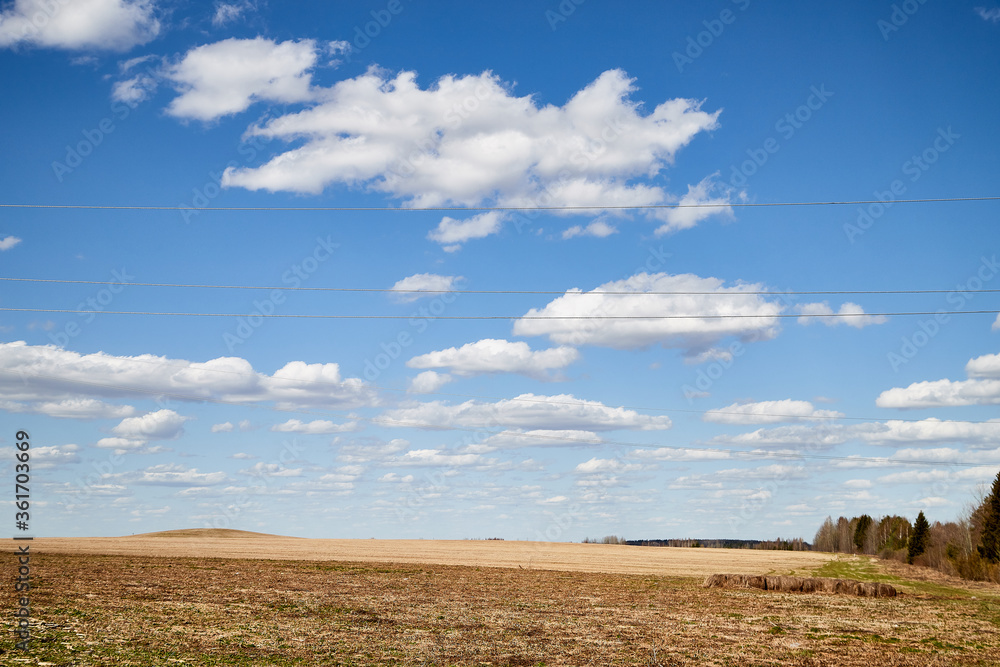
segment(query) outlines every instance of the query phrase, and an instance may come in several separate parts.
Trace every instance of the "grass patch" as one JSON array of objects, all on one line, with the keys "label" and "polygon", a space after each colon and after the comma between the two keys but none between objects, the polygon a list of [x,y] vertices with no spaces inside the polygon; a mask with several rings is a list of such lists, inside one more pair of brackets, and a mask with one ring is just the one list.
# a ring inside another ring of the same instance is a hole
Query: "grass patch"
[{"label": "grass patch", "polygon": [[885,572],[880,569],[876,560],[866,556],[842,556],[828,562],[814,571],[814,576],[830,578],[849,579],[868,582],[885,583],[895,586],[900,591],[917,595],[925,595],[938,597],[967,598],[972,597],[972,593],[963,589],[927,581],[908,580]]}]

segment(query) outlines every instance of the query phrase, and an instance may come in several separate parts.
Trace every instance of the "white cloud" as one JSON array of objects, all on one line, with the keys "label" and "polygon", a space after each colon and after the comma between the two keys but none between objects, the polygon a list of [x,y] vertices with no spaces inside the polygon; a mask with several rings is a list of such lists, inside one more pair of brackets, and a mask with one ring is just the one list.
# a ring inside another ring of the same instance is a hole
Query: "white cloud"
[{"label": "white cloud", "polygon": [[11,235],[0,239],[0,251],[10,250],[18,244],[22,242],[22,239]]},{"label": "white cloud", "polygon": [[484,339],[458,348],[454,347],[417,356],[407,362],[407,367],[420,369],[447,368],[452,374],[464,377],[493,373],[516,373],[540,379],[548,379],[550,371],[562,369],[578,359],[579,354],[576,349],[566,346],[544,350],[532,351],[527,343],[495,339]]},{"label": "white cloud", "polygon": [[971,359],[966,365],[965,369],[967,374],[971,378],[1000,378],[1000,354],[989,354]]},{"label": "white cloud", "polygon": [[[514,324],[514,334],[522,336],[548,335],[555,343],[570,345],[595,345],[623,349],[640,348],[660,343],[663,347],[684,349],[689,356],[695,357],[727,337],[736,337],[745,341],[771,339],[779,331],[778,316],[784,307],[758,294],[763,288],[757,284],[739,284],[727,288],[721,279],[703,278],[690,274],[677,275],[641,273],[626,279],[607,283],[588,293],[575,288],[541,308],[534,308]],[[648,319],[525,319],[529,317],[591,317],[651,318]],[[602,295],[598,292],[629,292],[638,296]],[[703,315],[708,317],[673,317]]]},{"label": "white cloud", "polygon": [[158,86],[158,80],[147,74],[140,74],[125,80],[120,81],[113,83],[111,96],[113,101],[123,102],[131,106],[134,106],[148,99],[155,91]]},{"label": "white cloud", "polygon": [[404,439],[394,439],[387,442],[374,438],[353,438],[346,444],[341,444],[343,439],[339,437],[333,440],[333,445],[339,445],[338,459],[342,461],[354,464],[366,463],[374,461],[383,462],[391,461],[399,453],[409,448],[410,442]]},{"label": "white cloud", "polygon": [[290,468],[278,463],[268,463],[258,462],[250,468],[238,471],[242,474],[257,478],[278,477],[298,477],[302,476],[302,468]]},{"label": "white cloud", "polygon": [[703,220],[714,215],[719,215],[726,218],[733,218],[733,213],[730,204],[731,191],[717,180],[719,175],[717,171],[693,186],[688,185],[688,192],[677,201],[679,207],[663,209],[657,213],[657,217],[666,221],[656,231],[657,236],[693,227]]},{"label": "white cloud", "polygon": [[232,423],[227,421],[219,424],[214,424],[211,428],[211,433],[227,432],[231,432],[235,429]]},{"label": "white cloud", "polygon": [[706,411],[703,417],[704,421],[727,424],[761,424],[800,421],[812,421],[820,419],[830,419],[844,416],[841,412],[826,410],[818,410],[808,401],[786,399],[784,400],[738,403],[719,409]]},{"label": "white cloud", "polygon": [[453,379],[448,373],[438,373],[434,371],[424,371],[411,379],[408,389],[408,393],[417,394],[426,394],[435,392]]},{"label": "white cloud", "polygon": [[513,399],[508,399],[493,403],[470,401],[454,406],[437,401],[386,411],[384,425],[393,426],[392,421],[398,421],[406,425],[426,424],[428,428],[446,428],[450,426],[480,427],[484,424],[493,424],[499,427],[532,429],[601,431],[621,429],[640,430],[668,430],[672,424],[668,417],[644,415],[625,408],[613,408],[598,402],[579,399],[571,395],[542,396],[531,394],[523,394]]},{"label": "white cloud", "polygon": [[975,11],[983,20],[994,23],[1000,22],[1000,8],[992,8],[988,9],[984,7],[976,7]]},{"label": "white cloud", "polygon": [[296,419],[290,419],[283,423],[272,426],[270,430],[274,432],[286,432],[304,434],[327,434],[351,432],[357,431],[361,429],[360,424],[356,421],[339,424],[326,420],[316,420],[306,423]]},{"label": "white cloud", "polygon": [[420,449],[409,451],[395,461],[398,465],[432,466],[462,467],[476,465],[483,463],[482,457],[477,454],[454,454],[441,449]]},{"label": "white cloud", "polygon": [[574,468],[574,472],[579,474],[622,473],[637,471],[644,467],[640,464],[630,464],[618,459],[607,459],[591,458],[590,460],[580,463]]},{"label": "white cloud", "polygon": [[991,328],[992,331],[996,331],[1000,330],[1000,315],[999,313],[996,319],[992,325]]},{"label": "white cloud", "polygon": [[276,42],[258,37],[253,39],[229,39],[195,48],[187,52],[180,62],[166,70],[165,75],[182,93],[168,105],[167,113],[179,118],[207,121],[243,111],[256,101],[268,101],[282,103],[302,102],[314,99],[315,93],[311,88],[311,74],[307,73],[317,62],[316,44],[311,40]]},{"label": "white cloud", "polygon": [[779,446],[797,448],[824,449],[852,441],[858,441],[873,445],[930,444],[960,442],[972,446],[987,446],[994,442],[1000,429],[1000,421],[981,423],[926,419],[917,421],[892,420],[854,424],[789,425],[768,429],[759,429],[745,434],[716,436],[709,442],[746,446],[771,447]]},{"label": "white cloud", "polygon": [[879,407],[907,409],[911,408],[948,407],[1000,404],[1000,355],[990,354],[971,359],[966,365],[965,370],[971,379],[956,381],[946,379],[916,382],[904,388],[899,387],[890,389],[881,393],[875,401]]},{"label": "white cloud", "polygon": [[462,243],[474,239],[484,238],[494,234],[498,234],[506,217],[505,213],[494,211],[488,211],[460,221],[445,215],[436,228],[428,233],[427,238],[443,245],[446,252],[454,252],[460,249]]},{"label": "white cloud", "polygon": [[694,449],[671,447],[664,447],[651,450],[643,449],[635,449],[629,455],[635,458],[662,461],[707,461],[726,460],[734,458],[734,453],[727,450]]},{"label": "white cloud", "polygon": [[402,291],[392,295],[395,300],[402,302],[411,302],[424,297],[433,296],[439,292],[452,292],[456,287],[456,282],[464,280],[462,276],[448,276],[426,273],[422,273],[407,277],[396,282],[391,289]]},{"label": "white cloud", "polygon": [[0,48],[17,46],[21,44],[62,49],[95,49],[124,51],[136,45],[149,42],[159,34],[160,22],[155,16],[155,4],[150,0],[16,0],[0,14]]},{"label": "white cloud", "polygon": [[132,450],[137,450],[145,448],[147,441],[143,439],[133,439],[117,437],[110,437],[98,440],[95,444],[96,447],[101,448],[113,449],[120,452]]},{"label": "white cloud", "polygon": [[492,436],[484,440],[479,451],[481,453],[498,449],[513,449],[525,447],[559,447],[592,445],[599,444],[603,441],[601,437],[592,431],[574,430],[533,429],[535,430],[508,430]]},{"label": "white cloud", "polygon": [[675,98],[656,106],[649,115],[640,115],[641,105],[631,99],[634,83],[622,70],[607,70],[562,106],[540,106],[531,96],[517,97],[491,72],[460,77],[444,76],[426,90],[417,86],[415,72],[401,72],[392,80],[374,68],[366,74],[339,82],[322,93],[322,101],[310,109],[282,116],[250,129],[248,134],[304,143],[260,166],[227,169],[223,184],[255,190],[286,191],[317,194],[332,184],[367,187],[415,206],[474,205],[491,202],[509,206],[632,205],[664,202],[669,196],[658,187],[631,183],[632,178],[652,178],[673,162],[676,153],[700,133],[717,128],[717,113],[702,112],[699,101]]},{"label": "white cloud", "polygon": [[172,486],[209,486],[226,482],[228,478],[224,472],[201,473],[195,468],[187,468],[178,464],[160,464],[138,471],[106,476],[109,478],[133,484]]},{"label": "white cloud", "polygon": [[127,405],[115,405],[94,399],[80,398],[68,398],[60,400],[25,403],[0,400],[0,410],[17,413],[26,412],[41,414],[53,417],[87,420],[92,419],[121,418],[132,416],[136,411],[134,407]]},{"label": "white cloud", "polygon": [[236,357],[223,357],[204,362],[193,362],[149,355],[121,357],[100,352],[84,355],[50,345],[33,346],[19,341],[0,345],[0,395],[11,401],[21,401],[22,411],[57,402],[98,397],[106,398],[135,397],[135,387],[147,392],[186,396],[193,400],[216,399],[242,404],[272,402],[280,409],[291,410],[316,407],[331,408],[350,408],[374,404],[377,400],[375,392],[360,379],[341,377],[338,364],[291,361],[271,376],[256,372],[246,360]]},{"label": "white cloud", "polygon": [[583,227],[576,225],[565,230],[561,235],[564,240],[579,236],[590,236],[598,238],[604,238],[618,232],[617,228],[609,224],[604,220],[598,219]]},{"label": "white cloud", "polygon": [[113,434],[121,438],[139,440],[154,440],[177,439],[183,432],[183,424],[191,417],[184,417],[170,409],[162,409],[137,417],[130,417],[125,419],[117,426],[112,429]]},{"label": "white cloud", "polygon": [[[75,464],[80,462],[79,452],[81,448],[75,444],[52,446],[32,446],[30,450],[30,466],[34,469],[47,469],[66,464]],[[11,466],[15,461],[16,449],[12,447],[5,447],[0,455],[0,460],[11,462]]]},{"label": "white cloud", "polygon": [[408,484],[414,481],[413,475],[400,476],[393,472],[385,474],[377,479],[377,482],[386,483],[395,483]]},{"label": "white cloud", "polygon": [[235,3],[217,2],[215,6],[215,12],[212,19],[212,25],[216,27],[220,27],[237,20],[245,13],[249,11],[255,11],[256,7],[254,3],[244,0],[245,1]]},{"label": "white cloud", "polygon": [[889,320],[883,315],[865,315],[862,307],[857,304],[850,302],[843,303],[836,314],[827,302],[800,304],[796,309],[803,316],[797,319],[799,324],[806,325],[819,321],[828,326],[836,326],[842,324],[860,329],[872,325],[883,324]]}]

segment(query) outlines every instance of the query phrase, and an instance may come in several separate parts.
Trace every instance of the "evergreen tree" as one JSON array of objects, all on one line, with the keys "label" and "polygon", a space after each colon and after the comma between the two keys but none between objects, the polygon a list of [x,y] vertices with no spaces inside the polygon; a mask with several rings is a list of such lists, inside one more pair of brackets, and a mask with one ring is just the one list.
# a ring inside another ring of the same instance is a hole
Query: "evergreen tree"
[{"label": "evergreen tree", "polygon": [[856,550],[860,553],[864,552],[865,541],[869,530],[873,522],[873,518],[866,514],[858,518],[853,539]]},{"label": "evergreen tree", "polygon": [[994,481],[990,495],[986,498],[983,507],[984,511],[982,535],[978,550],[981,557],[993,563],[1000,562],[1000,472]]},{"label": "evergreen tree", "polygon": [[908,550],[908,563],[912,564],[914,559],[925,551],[928,545],[929,531],[929,523],[921,510],[914,524],[913,532],[910,538]]}]

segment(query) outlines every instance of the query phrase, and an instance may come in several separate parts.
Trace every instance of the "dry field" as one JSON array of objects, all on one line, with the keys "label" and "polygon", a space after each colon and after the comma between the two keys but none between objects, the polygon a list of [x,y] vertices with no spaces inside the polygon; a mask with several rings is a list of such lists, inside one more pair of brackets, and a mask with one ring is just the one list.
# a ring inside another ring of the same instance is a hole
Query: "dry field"
[{"label": "dry field", "polygon": [[[964,584],[925,570],[859,558],[834,559],[825,554],[503,542],[331,541],[193,533],[105,540],[36,539],[32,544],[34,644],[29,654],[16,650],[11,632],[4,632],[0,644],[1,665],[270,666],[395,665],[1000,665],[1000,587]],[[702,588],[704,574],[717,571],[835,576],[887,581],[905,593],[894,599]],[[9,546],[1,604],[13,611],[14,548]]]}]

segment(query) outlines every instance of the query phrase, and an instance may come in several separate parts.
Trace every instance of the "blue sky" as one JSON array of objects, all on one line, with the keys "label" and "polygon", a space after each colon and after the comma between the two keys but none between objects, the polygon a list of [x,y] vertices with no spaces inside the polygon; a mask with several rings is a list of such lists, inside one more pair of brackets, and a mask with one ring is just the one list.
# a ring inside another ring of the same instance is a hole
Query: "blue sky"
[{"label": "blue sky", "polygon": [[[0,296],[0,315],[0,444],[22,428],[32,435],[34,535],[111,535],[186,527],[224,527],[315,537],[581,539],[586,536],[810,538],[827,515],[926,512],[931,520],[953,520],[1000,465],[1000,366],[997,261],[996,201],[905,203],[903,199],[995,197],[1000,143],[996,121],[1000,7],[990,2],[817,3],[771,4],[749,0],[690,3],[511,2],[507,3],[189,3],[136,0],[18,0],[0,5],[0,122],[0,203],[49,205],[0,209],[0,278]],[[871,200],[886,204],[764,207],[745,204]],[[129,315],[96,311],[219,314],[223,316]],[[495,207],[564,208],[517,213]]]}]

